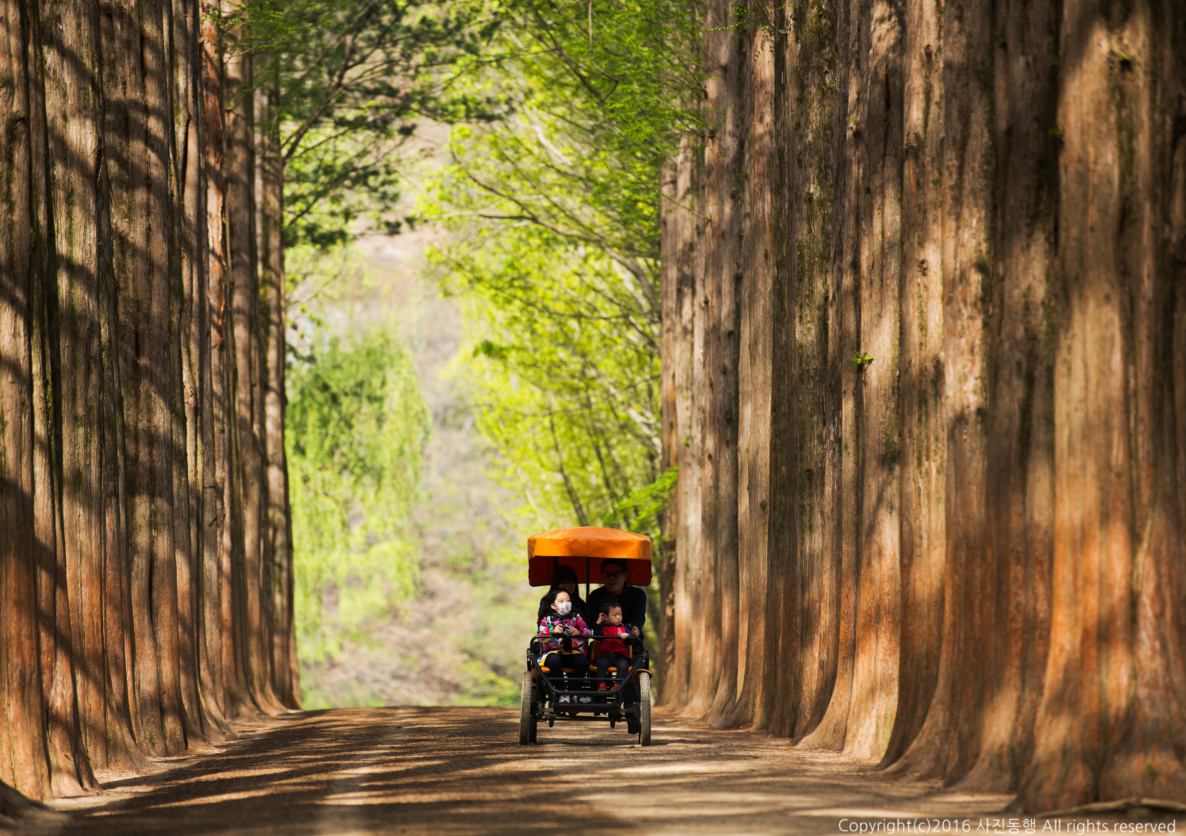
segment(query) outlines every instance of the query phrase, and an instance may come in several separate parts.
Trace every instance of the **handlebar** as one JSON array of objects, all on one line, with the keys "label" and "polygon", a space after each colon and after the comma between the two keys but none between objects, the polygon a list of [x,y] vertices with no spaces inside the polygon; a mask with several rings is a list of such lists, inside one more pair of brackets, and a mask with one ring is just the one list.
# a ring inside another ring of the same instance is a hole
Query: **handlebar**
[{"label": "handlebar", "polygon": [[538,641],[554,641],[564,639],[588,641],[616,640],[637,645],[643,647],[643,640],[641,636],[636,637],[631,635],[626,636],[586,634],[570,635],[566,633],[560,634],[554,634],[550,633],[544,634],[537,633],[531,637],[533,642]]}]

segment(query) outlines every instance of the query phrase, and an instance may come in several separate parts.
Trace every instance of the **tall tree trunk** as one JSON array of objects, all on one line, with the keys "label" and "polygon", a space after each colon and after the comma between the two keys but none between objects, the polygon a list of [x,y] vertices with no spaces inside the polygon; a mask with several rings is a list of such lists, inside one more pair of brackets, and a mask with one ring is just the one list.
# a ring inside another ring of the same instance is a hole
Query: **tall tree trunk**
[{"label": "tall tree trunk", "polygon": [[770,451],[773,320],[771,308],[776,258],[772,185],[776,164],[773,152],[774,37],[769,27],[751,22],[746,32],[746,51],[742,68],[746,92],[740,112],[746,135],[740,194],[749,210],[741,228],[745,243],[741,256],[742,280],[737,304],[740,311],[740,350],[738,364],[738,564],[740,613],[765,612],[768,619],[741,619],[738,639],[740,712],[732,721],[751,722],[764,729],[770,721],[776,695],[770,690],[778,659],[773,625],[779,622],[782,602],[770,593],[779,587],[769,585],[768,529],[770,514]]},{"label": "tall tree trunk", "polygon": [[45,140],[35,126],[44,124],[43,115],[35,112],[40,99],[33,93],[34,75],[31,52],[35,29],[32,8],[21,0],[0,1],[0,31],[3,35],[0,72],[6,83],[0,90],[0,191],[6,211],[0,218],[4,228],[0,240],[0,439],[3,443],[0,476],[0,599],[6,602],[5,616],[0,622],[0,708],[7,721],[0,730],[0,780],[32,797],[44,797],[52,790],[45,746],[45,708],[38,643],[37,532],[35,513],[35,425],[33,376],[34,286],[47,284],[45,249],[49,232],[42,225],[37,201],[44,198],[34,163],[39,153],[34,146]]},{"label": "tall tree trunk", "polygon": [[716,514],[720,508],[713,495],[716,478],[716,462],[712,456],[720,451],[714,418],[715,396],[713,361],[719,336],[719,273],[709,268],[710,251],[714,250],[713,231],[706,222],[705,199],[708,172],[699,158],[707,149],[698,140],[691,149],[690,165],[700,169],[695,191],[688,196],[688,210],[693,212],[696,245],[692,269],[697,278],[691,361],[691,406],[688,430],[688,459],[696,475],[691,500],[700,512],[689,519],[696,529],[684,554],[683,590],[690,618],[684,650],[688,653],[688,708],[700,712],[708,707],[709,665],[716,652],[712,637],[716,619],[703,617],[717,597],[712,569],[716,561]]},{"label": "tall tree trunk", "polygon": [[1033,752],[1034,721],[1044,685],[1042,675],[1049,648],[1050,565],[1053,543],[1053,467],[1054,341],[1045,321],[1055,304],[1050,283],[1056,262],[1057,142],[1042,125],[1047,114],[1054,112],[1057,95],[1057,20],[1054,6],[1038,7],[1012,2],[997,6],[994,27],[1001,35],[995,47],[995,138],[997,176],[990,330],[986,556],[991,578],[994,624],[985,634],[995,644],[985,690],[982,732],[976,764],[960,785],[974,790],[1014,791]]},{"label": "tall tree trunk", "polygon": [[736,47],[731,27],[730,3],[714,1],[707,4],[705,23],[705,53],[709,74],[704,108],[711,124],[704,154],[706,220],[704,234],[705,284],[713,286],[712,327],[713,339],[704,365],[712,397],[706,408],[711,433],[705,437],[711,459],[712,479],[704,481],[714,508],[711,530],[713,560],[706,568],[713,585],[703,604],[706,618],[711,624],[711,647],[703,654],[712,658],[697,691],[704,695],[701,704],[714,720],[732,711],[736,699],[738,611],[738,522],[736,513],[738,474],[738,371],[740,339],[739,313],[741,206],[738,190],[741,158],[744,151],[743,128],[735,103],[740,97],[745,58]]},{"label": "tall tree trunk", "polygon": [[60,443],[60,359],[58,355],[59,326],[54,218],[50,185],[48,127],[43,69],[45,64],[44,31],[39,8],[30,16],[31,36],[28,44],[30,63],[29,87],[32,206],[36,233],[35,266],[32,300],[32,402],[34,441],[34,516],[41,685],[46,706],[46,740],[52,795],[76,795],[95,783],[78,738],[74,660],[67,577],[72,567],[67,566],[62,513],[62,461]]},{"label": "tall tree trunk", "polygon": [[823,608],[824,617],[836,625],[836,672],[828,705],[816,728],[801,742],[805,747],[838,750],[845,746],[853,689],[853,671],[855,662],[858,546],[857,535],[860,530],[860,495],[856,487],[864,441],[857,430],[860,407],[858,368],[851,358],[860,342],[859,321],[857,314],[859,253],[857,242],[859,227],[855,220],[860,190],[860,170],[855,149],[856,102],[861,81],[861,0],[840,3],[837,24],[837,99],[833,138],[836,165],[833,192],[832,261],[833,280],[829,296],[830,318],[828,358],[831,416],[827,433],[828,485],[824,488],[833,517],[825,527],[825,561],[830,564],[835,589],[827,591]]},{"label": "tall tree trunk", "polygon": [[128,712],[127,615],[124,585],[127,564],[123,520],[122,424],[114,366],[116,347],[112,330],[115,286],[112,272],[108,183],[104,157],[100,37],[97,4],[58,3],[47,8],[58,23],[47,32],[45,66],[51,152],[57,258],[57,285],[61,323],[59,338],[61,360],[64,542],[77,673],[79,723],[83,746],[94,766],[126,770],[142,764],[133,742]]},{"label": "tall tree trunk", "polygon": [[928,712],[937,681],[943,607],[943,577],[945,554],[944,472],[946,437],[943,421],[943,278],[939,174],[942,156],[942,38],[939,6],[932,0],[911,0],[907,7],[903,37],[903,99],[902,254],[900,312],[900,360],[901,460],[899,468],[901,489],[900,550],[902,608],[900,673],[894,729],[883,762],[895,762],[918,733]]},{"label": "tall tree trunk", "polygon": [[669,269],[675,289],[672,373],[675,399],[679,477],[675,499],[677,519],[673,587],[674,646],[672,650],[672,676],[663,685],[664,701],[680,706],[686,698],[688,669],[692,653],[690,630],[692,622],[692,601],[690,597],[690,553],[700,535],[700,517],[697,480],[699,475],[698,460],[693,449],[694,433],[691,396],[694,376],[694,356],[699,278],[696,270],[698,243],[696,205],[699,188],[699,173],[696,161],[696,143],[690,136],[682,140],[676,167],[675,201],[669,226],[673,234],[674,267]]},{"label": "tall tree trunk", "polygon": [[173,122],[172,147],[178,246],[178,264],[172,297],[175,328],[173,370],[174,499],[179,621],[181,691],[185,712],[187,737],[207,739],[206,706],[200,688],[203,581],[201,508],[204,431],[199,397],[208,356],[205,340],[206,233],[205,194],[202,136],[204,112],[201,91],[200,9],[198,0],[170,0],[167,17],[171,22],[171,89]]},{"label": "tall tree trunk", "polygon": [[[665,473],[680,461],[680,431],[677,423],[676,394],[675,343],[678,332],[678,314],[675,273],[677,259],[675,230],[678,207],[677,187],[680,171],[678,158],[672,157],[665,162],[660,175],[661,312],[660,317],[660,415],[661,469]],[[658,695],[660,702],[670,704],[670,694],[666,684],[668,677],[675,675],[674,650],[676,640],[674,602],[676,540],[679,530],[679,503],[673,499],[659,515],[661,538],[658,557],[659,611],[656,615],[658,645],[654,667],[660,686]]]},{"label": "tall tree trunk", "polygon": [[784,628],[797,631],[798,655],[783,655],[794,674],[789,680],[790,735],[798,739],[815,728],[826,708],[836,670],[836,622],[829,602],[835,600],[838,579],[827,546],[826,527],[831,516],[826,490],[829,478],[828,431],[831,409],[828,394],[829,278],[831,264],[832,188],[835,165],[829,140],[835,117],[834,95],[828,89],[836,78],[835,20],[822,0],[789,9],[785,69],[775,83],[786,89],[778,95],[783,112],[777,137],[786,192],[801,195],[799,200],[786,201],[785,240],[780,249],[786,264],[785,299],[775,306],[776,326],[781,332],[775,346],[774,424],[776,436],[784,440],[784,451],[772,465],[775,480],[772,518],[786,518],[790,542],[771,545],[795,562],[788,617],[798,624]]},{"label": "tall tree trunk", "polygon": [[283,161],[280,144],[280,98],[279,79],[274,70],[268,79],[263,99],[265,106],[261,126],[261,196],[260,262],[262,278],[265,362],[265,444],[267,455],[267,553],[270,557],[271,668],[273,688],[279,703],[288,708],[299,707],[299,683],[295,644],[294,589],[288,474],[284,436],[285,415],[286,311],[284,256],[282,233],[283,211]]},{"label": "tall tree trunk", "polygon": [[200,156],[199,210],[205,214],[199,228],[206,239],[199,242],[199,256],[205,262],[195,269],[195,303],[199,308],[193,315],[198,327],[192,331],[190,354],[197,356],[198,409],[196,419],[201,429],[196,435],[200,463],[190,464],[201,471],[196,483],[199,487],[200,553],[202,584],[199,647],[201,689],[208,715],[220,734],[227,735],[227,688],[223,646],[228,634],[224,631],[223,596],[229,592],[230,580],[222,566],[225,532],[230,529],[224,499],[228,454],[226,442],[225,375],[223,324],[226,280],[222,169],[223,151],[222,53],[216,16],[219,10],[218,0],[203,0],[200,6],[200,101],[195,105],[201,109],[196,154]]},{"label": "tall tree trunk", "polygon": [[[259,447],[261,476],[260,511],[260,646],[262,673],[271,709],[279,708],[280,703],[275,691],[274,650],[276,646],[276,570],[271,521],[272,503],[269,493],[271,481],[268,429],[269,355],[269,270],[275,268],[275,261],[283,256],[278,242],[274,253],[269,251],[273,242],[269,234],[270,214],[279,209],[280,195],[275,195],[275,205],[269,205],[268,189],[282,189],[282,173],[270,183],[265,167],[269,155],[279,155],[279,136],[272,137],[269,125],[272,118],[270,93],[274,76],[273,58],[267,51],[256,51],[253,63],[255,109],[254,138],[254,158],[256,223],[257,291],[253,353],[257,378],[254,396],[253,431]],[[275,151],[270,149],[274,138],[277,147]]]},{"label": "tall tree trunk", "polygon": [[901,28],[890,2],[872,0],[861,9],[860,50],[868,64],[864,67],[850,134],[860,174],[855,210],[858,221],[857,246],[859,340],[845,350],[869,359],[849,361],[858,368],[860,414],[856,428],[862,439],[855,488],[859,495],[860,515],[851,523],[859,526],[853,694],[844,750],[860,757],[880,757],[888,744],[896,708],[898,679],[899,597],[899,515],[900,415],[898,406],[900,273],[901,269],[901,176],[902,119]]},{"label": "tall tree trunk", "polygon": [[[236,441],[241,484],[244,561],[244,675],[249,695],[259,709],[270,710],[274,707],[270,684],[270,650],[267,644],[266,612],[264,607],[266,502],[267,478],[263,429],[263,392],[258,254],[256,204],[255,102],[253,56],[240,48],[226,59],[225,96],[230,107],[225,136],[226,203],[230,280],[232,285],[231,310],[234,349]],[[240,26],[237,38],[242,39],[246,34]]]},{"label": "tall tree trunk", "polygon": [[1185,16],[1177,3],[1139,2],[1121,12],[1095,0],[1066,0],[1062,10],[1057,124],[1062,141],[1059,177],[1057,328],[1054,368],[1054,518],[1050,646],[1035,751],[1015,806],[1028,811],[1070,806],[1101,798],[1148,797],[1179,799],[1186,796],[1183,627],[1183,533],[1180,480],[1182,363],[1174,349],[1180,347],[1184,260],[1182,210]]},{"label": "tall tree trunk", "polygon": [[[122,517],[122,469],[114,451],[120,443],[118,400],[111,369],[115,351],[110,316],[114,301],[114,278],[111,269],[108,187],[102,137],[102,99],[97,3],[56,3],[46,7],[55,24],[46,33],[46,94],[51,153],[57,265],[57,288],[60,329],[54,349],[60,355],[63,547],[76,674],[78,717],[82,746],[97,767],[130,769],[142,763],[133,745],[127,708],[126,629],[121,582],[126,568],[120,526],[112,524]],[[79,770],[85,769],[86,759],[77,757]]]},{"label": "tall tree trunk", "polygon": [[937,685],[926,720],[898,768],[928,776],[958,778],[967,772],[975,758],[981,729],[985,665],[991,665],[992,645],[984,639],[994,622],[994,603],[986,552],[987,402],[986,314],[991,296],[993,162],[991,154],[993,45],[988,5],[978,0],[969,0],[958,7],[959,14],[945,19],[943,83],[945,91],[968,90],[967,96],[945,96],[945,145],[942,175],[944,324],[944,407],[946,427],[946,531],[943,616]]},{"label": "tall tree trunk", "polygon": [[765,218],[769,247],[770,294],[769,393],[769,440],[767,448],[768,492],[765,524],[766,536],[767,576],[770,584],[783,588],[783,595],[773,595],[767,630],[774,698],[767,711],[764,728],[773,734],[788,735],[794,725],[796,704],[788,696],[796,690],[800,673],[791,661],[799,657],[802,638],[799,627],[801,571],[798,545],[792,531],[791,495],[788,486],[792,438],[788,419],[793,403],[788,391],[794,364],[791,355],[794,322],[790,314],[791,276],[788,263],[789,225],[789,202],[777,200],[777,195],[790,193],[790,133],[787,76],[789,58],[788,9],[761,7],[771,33],[770,113],[768,162],[769,216]]},{"label": "tall tree trunk", "polygon": [[186,747],[180,685],[174,518],[173,425],[171,405],[170,322],[171,276],[174,254],[173,202],[169,191],[171,160],[168,138],[165,48],[162,9],[156,0],[124,0],[111,4],[110,24],[103,33],[104,76],[108,103],[109,170],[111,177],[115,276],[120,282],[121,366],[126,369],[124,413],[128,434],[127,475],[136,702],[141,745],[156,755],[180,752]]},{"label": "tall tree trunk", "polygon": [[203,61],[206,146],[208,263],[207,268],[207,297],[210,338],[210,373],[213,464],[207,484],[206,511],[213,525],[211,548],[204,549],[204,576],[214,592],[206,598],[206,650],[210,677],[223,718],[233,717],[245,706],[246,690],[243,677],[242,640],[243,581],[241,523],[235,448],[233,329],[230,312],[231,292],[226,215],[224,61],[222,36],[217,19],[222,10],[218,0],[206,0],[203,9]]}]

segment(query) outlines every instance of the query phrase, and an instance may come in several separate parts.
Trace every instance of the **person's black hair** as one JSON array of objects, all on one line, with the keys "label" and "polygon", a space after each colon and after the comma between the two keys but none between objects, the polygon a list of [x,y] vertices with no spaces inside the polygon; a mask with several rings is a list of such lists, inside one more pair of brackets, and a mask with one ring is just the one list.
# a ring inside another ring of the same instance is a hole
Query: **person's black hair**
[{"label": "person's black hair", "polygon": [[554,573],[550,588],[553,590],[557,589],[561,583],[571,583],[575,585],[579,585],[576,570],[570,566],[558,566]]},{"label": "person's black hair", "polygon": [[554,604],[558,594],[563,593],[567,595],[570,594],[566,591],[558,588],[549,590],[549,592],[545,594],[542,606],[549,611],[552,611],[552,605]]},{"label": "person's black hair", "polygon": [[[560,591],[558,586],[554,582],[552,586],[541,598],[537,612],[537,622],[542,620],[547,615],[552,614],[551,604],[554,600],[554,593]],[[579,615],[584,619],[586,616],[586,605],[584,601],[577,592],[568,593],[573,603],[572,613]],[[562,569],[571,567],[558,567]]]},{"label": "person's black hair", "polygon": [[621,604],[617,598],[613,596],[607,596],[601,600],[599,609],[601,614],[609,615],[610,611],[615,608],[621,608]]},{"label": "person's black hair", "polygon": [[628,574],[628,564],[622,560],[614,558],[607,559],[603,559],[600,568],[603,573],[605,568],[608,565],[616,565],[622,572],[624,576]]}]

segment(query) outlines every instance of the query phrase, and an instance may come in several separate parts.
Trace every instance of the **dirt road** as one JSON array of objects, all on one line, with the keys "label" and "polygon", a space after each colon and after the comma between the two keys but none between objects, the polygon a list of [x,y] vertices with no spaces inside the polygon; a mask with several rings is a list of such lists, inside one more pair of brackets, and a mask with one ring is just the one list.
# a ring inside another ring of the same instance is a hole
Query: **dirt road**
[{"label": "dirt road", "polygon": [[837,757],[794,752],[785,741],[736,732],[720,732],[658,712],[653,746],[643,749],[623,730],[600,724],[541,725],[539,745],[524,748],[516,743],[517,711],[494,709],[388,708],[299,713],[240,727],[240,739],[220,747],[220,752],[166,763],[159,774],[106,782],[105,795],[54,802],[76,818],[44,832],[67,836],[106,836],[110,834],[433,834],[611,833],[670,834],[839,834],[840,826],[891,818],[970,819],[975,834],[979,818],[1002,808],[1006,797],[941,793],[936,785],[890,779]]}]

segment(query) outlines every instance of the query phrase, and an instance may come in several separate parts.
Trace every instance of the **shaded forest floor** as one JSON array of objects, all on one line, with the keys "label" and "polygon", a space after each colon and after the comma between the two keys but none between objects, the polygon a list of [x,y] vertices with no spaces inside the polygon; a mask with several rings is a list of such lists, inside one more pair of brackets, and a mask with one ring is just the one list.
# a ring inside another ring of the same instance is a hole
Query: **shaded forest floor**
[{"label": "shaded forest floor", "polygon": [[858,822],[916,818],[970,820],[971,833],[1003,807],[1007,797],[941,791],[937,784],[885,778],[869,766],[835,756],[795,752],[783,740],[736,732],[721,732],[659,711],[653,747],[641,749],[631,736],[602,724],[569,724],[540,728],[540,745],[525,748],[517,744],[517,712],[508,709],[411,707],[303,712],[239,726],[240,738],[212,753],[163,763],[157,774],[106,782],[104,795],[53,802],[74,818],[29,832],[67,836],[107,836],[111,834],[367,834],[388,833],[477,834],[581,832],[668,834],[834,834]]}]

